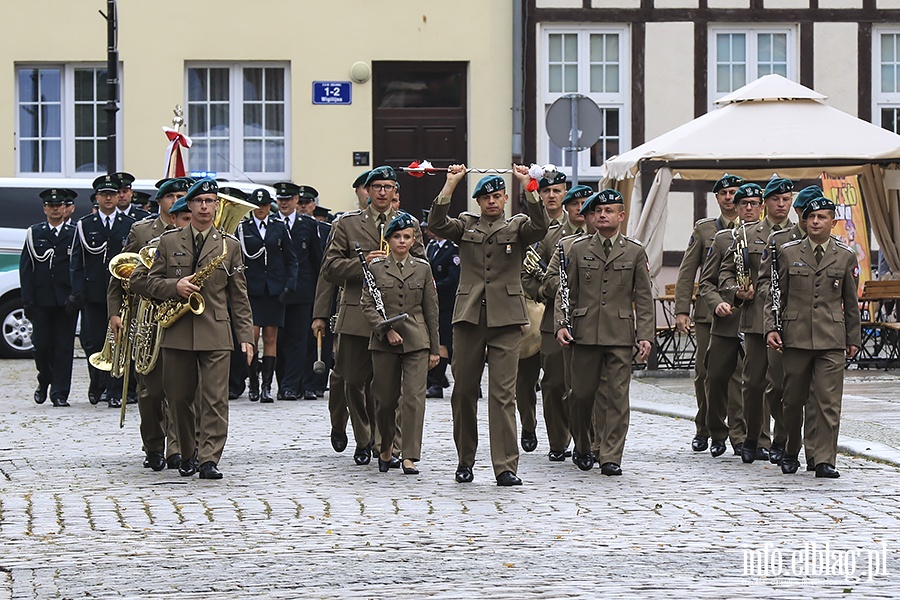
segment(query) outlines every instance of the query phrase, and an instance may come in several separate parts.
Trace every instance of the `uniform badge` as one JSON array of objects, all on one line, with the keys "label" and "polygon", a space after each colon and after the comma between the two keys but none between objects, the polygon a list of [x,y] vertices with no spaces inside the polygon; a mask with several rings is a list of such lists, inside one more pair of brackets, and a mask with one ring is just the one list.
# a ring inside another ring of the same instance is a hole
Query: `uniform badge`
[{"label": "uniform badge", "polygon": [[838,289],[840,286],[840,280],[839,278],[835,278],[833,282],[833,287],[834,289]]},{"label": "uniform badge", "polygon": [[858,279],[860,272],[859,266],[858,265],[854,267],[853,272],[853,277]]},{"label": "uniform badge", "polygon": [[182,274],[182,270],[181,268],[177,268],[175,272],[176,277],[177,276],[181,276]]},{"label": "uniform badge", "polygon": [[454,265],[460,265],[460,259],[459,255],[454,255],[452,260],[453,260]]},{"label": "uniform badge", "polygon": [[505,251],[507,255],[511,254],[512,252],[512,248],[510,244],[507,244],[506,247]]},{"label": "uniform badge", "polygon": [[689,247],[690,247],[694,244],[695,240],[694,236],[692,234],[689,239],[688,246]]}]

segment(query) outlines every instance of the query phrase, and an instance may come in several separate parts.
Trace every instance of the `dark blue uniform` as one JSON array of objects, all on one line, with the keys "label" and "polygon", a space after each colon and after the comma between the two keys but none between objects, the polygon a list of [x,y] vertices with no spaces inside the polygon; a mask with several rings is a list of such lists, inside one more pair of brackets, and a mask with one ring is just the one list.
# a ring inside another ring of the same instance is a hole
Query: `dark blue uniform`
[{"label": "dark blue uniform", "polygon": [[137,221],[143,220],[145,218],[151,215],[151,213],[134,205],[135,204],[130,204],[127,211],[121,211],[121,213]]},{"label": "dark blue uniform", "polygon": [[447,364],[452,354],[452,318],[456,294],[459,283],[460,271],[459,262],[459,247],[453,242],[445,239],[441,245],[437,240],[431,240],[426,248],[426,255],[431,265],[433,277],[438,294],[439,304],[439,323],[440,345],[448,347],[448,358],[442,357],[438,366],[430,370],[428,374],[428,388],[436,386],[442,388],[450,386],[445,374]]},{"label": "dark blue uniform", "polygon": [[35,394],[35,400],[41,403],[46,399],[47,388],[54,405],[65,406],[70,391],[77,310],[74,306],[67,306],[71,292],[71,281],[69,271],[69,254],[75,230],[75,226],[61,224],[56,234],[48,223],[44,222],[31,226],[26,233],[26,242],[21,254],[19,269],[22,299],[25,311],[33,326],[33,354],[38,372],[38,390]]},{"label": "dark blue uniform", "polygon": [[257,326],[283,326],[284,318],[284,306],[277,299],[282,293],[286,293],[285,297],[296,289],[298,265],[297,254],[289,233],[284,223],[270,216],[265,222],[265,238],[261,237],[255,219],[251,217],[242,222],[238,230],[238,237],[244,254],[245,274],[247,289],[253,311],[253,323]]},{"label": "dark blue uniform", "polygon": [[[84,216],[77,222],[70,262],[72,293],[83,304],[82,311],[81,342],[87,356],[100,351],[104,343],[109,319],[107,312],[107,289],[110,276],[108,265],[111,259],[122,251],[134,220],[125,214],[117,213],[111,215],[112,225],[109,229],[104,222],[106,217],[100,213]],[[111,379],[106,372],[95,369],[88,364],[90,378],[89,397],[95,404],[104,390],[108,393],[108,400],[121,399],[121,379]]]},{"label": "dark blue uniform", "polygon": [[[303,389],[307,391],[313,391],[317,397],[323,397],[325,390],[328,386],[328,371],[318,374],[313,372],[312,367],[317,358],[317,342],[315,336],[310,335],[308,340],[306,360],[304,366]],[[334,360],[333,352],[334,340],[334,335],[329,328],[326,328],[323,338],[322,349],[322,359],[328,369],[333,368]],[[317,221],[319,236],[323,253],[331,234],[332,227],[329,222]]]}]

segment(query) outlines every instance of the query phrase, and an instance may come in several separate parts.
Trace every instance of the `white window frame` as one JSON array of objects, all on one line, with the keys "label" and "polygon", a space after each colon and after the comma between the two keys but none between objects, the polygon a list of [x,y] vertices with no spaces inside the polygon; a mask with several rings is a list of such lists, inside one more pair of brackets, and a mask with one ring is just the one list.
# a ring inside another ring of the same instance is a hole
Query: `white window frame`
[{"label": "white window frame", "polygon": [[[900,42],[900,27],[873,27],[872,45],[872,123],[882,128],[881,113],[882,109],[889,108],[900,111],[900,92],[882,92],[881,61],[881,39],[883,34],[889,34],[897,36],[898,45]],[[900,60],[897,65],[900,66]]]},{"label": "white window frame", "polygon": [[[75,158],[75,79],[74,74],[76,69],[106,69],[106,63],[89,62],[81,63],[39,63],[26,62],[14,64],[15,83],[14,88],[15,97],[14,104],[15,172],[17,176],[28,177],[67,178],[79,178],[92,179],[107,172],[105,171],[76,171]],[[47,171],[22,171],[20,157],[20,124],[19,107],[20,101],[19,72],[24,69],[38,69],[42,70],[59,69],[61,74],[61,107],[60,111],[61,155],[60,159],[61,171],[57,172]],[[123,158],[123,103],[121,99],[123,84],[123,66],[120,62],[118,69],[119,83],[119,93],[118,110],[116,114],[116,165],[121,166]]]},{"label": "white window frame", "polygon": [[[546,132],[546,108],[565,93],[549,92],[549,35],[554,34],[578,34],[578,93],[590,98],[601,108],[617,108],[620,116],[619,129],[619,154],[631,149],[631,77],[630,28],[626,26],[604,25],[572,25],[555,24],[541,26],[538,38],[538,61],[537,154],[540,165],[550,163],[551,142]],[[590,34],[617,34],[619,38],[619,93],[598,93],[590,91]],[[602,165],[591,166],[591,149],[578,152],[579,179],[599,179],[602,174]],[[571,179],[572,167],[561,164],[557,168]],[[563,151],[564,160],[568,162],[570,153]]]},{"label": "white window frame", "polygon": [[747,59],[746,84],[759,79],[758,40],[759,34],[786,34],[786,78],[798,82],[799,74],[799,38],[796,25],[782,24],[750,25],[746,24],[734,25],[717,25],[709,27],[708,36],[708,101],[710,110],[715,108],[715,101],[731,92],[718,92],[717,67],[717,34],[743,34],[747,36],[747,41],[745,50]]},{"label": "white window frame", "polygon": [[[191,124],[188,119],[189,111],[189,70],[197,68],[227,68],[229,72],[229,143],[230,163],[228,172],[216,172],[217,177],[240,180],[250,180],[263,183],[269,183],[291,179],[292,114],[291,79],[290,63],[282,61],[262,62],[245,62],[194,61],[185,63],[184,74],[184,102],[186,117],[186,135],[191,136]],[[244,170],[243,127],[243,81],[242,76],[244,68],[281,68],[284,72],[284,171],[279,172],[269,171],[261,172]],[[189,171],[197,170],[198,166],[191,163],[191,151],[187,150],[187,167]]]}]

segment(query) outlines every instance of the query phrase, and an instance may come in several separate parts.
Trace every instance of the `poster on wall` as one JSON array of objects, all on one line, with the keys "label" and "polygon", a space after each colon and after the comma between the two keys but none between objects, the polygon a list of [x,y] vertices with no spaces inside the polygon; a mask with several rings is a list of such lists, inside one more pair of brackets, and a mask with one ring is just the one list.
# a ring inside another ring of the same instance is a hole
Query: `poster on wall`
[{"label": "poster on wall", "polygon": [[841,240],[856,252],[860,270],[858,294],[862,294],[863,283],[871,278],[871,257],[866,226],[865,215],[860,188],[857,176],[837,177],[830,177],[823,173],[821,177],[822,187],[825,196],[833,201],[836,206],[836,219],[832,234]]}]

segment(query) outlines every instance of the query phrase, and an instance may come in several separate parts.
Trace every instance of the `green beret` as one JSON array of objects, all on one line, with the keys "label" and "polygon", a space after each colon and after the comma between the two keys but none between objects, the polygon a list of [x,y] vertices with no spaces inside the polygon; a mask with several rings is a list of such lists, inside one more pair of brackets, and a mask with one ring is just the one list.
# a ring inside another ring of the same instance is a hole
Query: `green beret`
[{"label": "green beret", "polygon": [[772,178],[767,183],[763,197],[764,199],[769,197],[770,195],[777,194],[789,193],[793,191],[793,182],[787,178]]},{"label": "green beret", "polygon": [[823,210],[829,210],[833,212],[836,210],[836,206],[832,200],[824,197],[820,197],[816,198],[811,198],[806,204],[802,212],[802,218],[807,219],[812,212]]},{"label": "green beret", "polygon": [[187,193],[183,198],[186,203],[188,202],[198,195],[207,194],[218,194],[218,185],[214,178],[202,178],[194,183],[189,189]]},{"label": "green beret", "polygon": [[482,195],[489,194],[499,190],[505,190],[506,186],[505,181],[498,175],[488,175],[479,180],[472,195],[472,198],[477,198]]},{"label": "green beret", "polygon": [[370,171],[369,171],[365,180],[365,185],[368,187],[373,181],[382,180],[391,180],[396,182],[397,178],[395,170],[389,166],[380,166]]},{"label": "green beret", "polygon": [[193,178],[183,177],[181,178],[167,178],[156,182],[157,191],[156,198],[161,198],[170,193],[182,192],[186,192],[194,182]]},{"label": "green beret", "polygon": [[118,192],[120,186],[117,178],[112,175],[105,175],[98,177],[92,182],[92,186],[95,192],[110,191]]},{"label": "green beret", "polygon": [[360,174],[354,181],[352,185],[354,189],[358,188],[360,186],[365,184],[370,171],[367,170]]},{"label": "green beret", "polygon": [[276,199],[287,199],[299,194],[299,186],[291,182],[278,182],[273,185],[276,192]]},{"label": "green beret", "polygon": [[242,200],[246,200],[249,198],[249,194],[238,188],[232,187],[220,187],[218,191],[219,194],[233,197]]},{"label": "green beret", "polygon": [[68,190],[64,188],[53,188],[49,189],[43,190],[39,195],[45,205],[52,204],[65,204],[69,197]]},{"label": "green beret", "polygon": [[415,222],[412,216],[405,212],[401,212],[394,218],[393,218],[385,229],[384,234],[384,238],[389,238],[394,232],[414,227]]},{"label": "green beret", "polygon": [[740,186],[734,196],[734,203],[736,204],[746,198],[763,198],[763,189],[758,184],[752,183],[747,183]]},{"label": "green beret", "polygon": [[622,195],[617,191],[613,189],[605,189],[595,194],[585,201],[579,212],[581,214],[586,214],[594,209],[595,206],[602,205],[607,205],[618,204],[623,205],[624,201]]},{"label": "green beret", "polygon": [[738,176],[726,173],[714,184],[713,191],[715,193],[723,189],[734,187],[738,187],[744,183],[744,179]]},{"label": "green beret", "polygon": [[798,193],[793,203],[792,207],[803,209],[810,200],[817,198],[824,198],[824,193],[816,184],[805,188]]},{"label": "green beret", "polygon": [[247,200],[259,207],[271,205],[272,201],[270,193],[264,188],[259,188],[250,193]]},{"label": "green beret", "polygon": [[549,178],[545,176],[539,180],[539,190],[556,184],[566,184],[567,179],[565,173],[557,171]]},{"label": "green beret", "polygon": [[190,212],[186,199],[186,195],[177,200],[169,210],[169,214],[173,215],[182,212]]},{"label": "green beret", "polygon": [[561,205],[565,205],[573,200],[587,198],[591,196],[594,192],[588,185],[579,185],[571,188],[565,195]]}]

